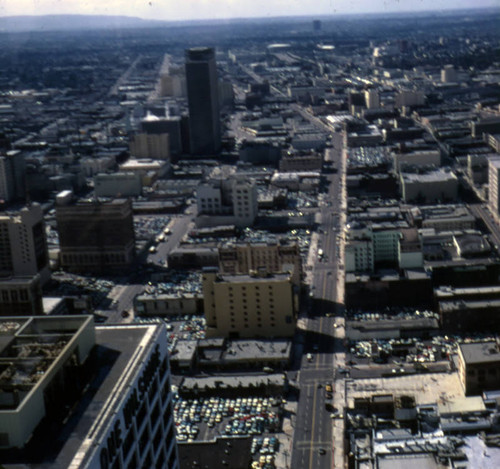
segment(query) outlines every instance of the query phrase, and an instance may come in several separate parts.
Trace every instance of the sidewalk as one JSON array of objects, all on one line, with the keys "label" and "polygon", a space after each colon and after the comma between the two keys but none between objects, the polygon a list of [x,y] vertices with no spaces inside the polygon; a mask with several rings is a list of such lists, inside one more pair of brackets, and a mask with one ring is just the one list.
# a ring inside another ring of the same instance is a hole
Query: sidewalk
[{"label": "sidewalk", "polygon": [[294,427],[295,415],[296,415],[298,403],[296,401],[290,402],[288,400],[284,406],[285,414],[283,421],[283,425],[281,434],[276,435],[280,443],[278,452],[276,453],[275,462],[276,469],[289,469],[291,462],[291,457],[293,441]]}]

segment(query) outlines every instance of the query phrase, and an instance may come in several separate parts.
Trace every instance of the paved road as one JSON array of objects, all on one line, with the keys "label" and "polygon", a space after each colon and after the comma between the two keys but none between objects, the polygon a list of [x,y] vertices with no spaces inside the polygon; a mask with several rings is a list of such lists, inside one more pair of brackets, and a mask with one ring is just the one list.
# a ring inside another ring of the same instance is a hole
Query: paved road
[{"label": "paved road", "polygon": [[490,237],[492,241],[496,246],[500,246],[500,227],[491,214],[487,207],[483,204],[470,204],[468,207],[473,215],[478,219],[482,219],[487,228],[490,232]]},{"label": "paved road", "polygon": [[325,159],[332,162],[335,167],[339,169],[337,173],[326,174],[328,192],[321,202],[321,223],[319,228],[318,249],[322,248],[324,255],[317,260],[314,267],[312,285],[314,294],[307,326],[305,352],[313,355],[312,362],[303,357],[299,381],[300,394],[296,420],[292,459],[292,468],[296,469],[329,468],[333,467],[332,420],[325,406],[333,401],[327,398],[325,387],[327,383],[333,384],[334,368],[334,353],[337,348],[333,336],[335,316],[343,313],[339,304],[343,303],[343,290],[340,286],[344,279],[341,271],[343,224],[344,217],[342,211],[343,203],[342,177],[343,169],[341,162],[342,142],[341,134],[333,134],[333,149],[327,149]]},{"label": "paved road", "polygon": [[[132,283],[124,284],[117,284],[109,296],[114,299],[110,309],[104,310],[96,310],[96,313],[107,317],[107,323],[111,323],[130,322],[133,318],[133,301],[136,296],[144,291],[147,280],[146,273],[141,280],[141,274],[138,274]],[[171,231],[171,235],[167,236],[165,241],[157,244],[157,252],[148,255],[146,261],[150,264],[154,264],[158,266],[165,266],[168,253],[173,249],[178,246],[182,238],[188,230],[193,219],[193,215],[195,212],[195,207],[189,207],[185,214],[173,217],[168,226]],[[122,315],[122,311],[127,311],[127,316]]]}]

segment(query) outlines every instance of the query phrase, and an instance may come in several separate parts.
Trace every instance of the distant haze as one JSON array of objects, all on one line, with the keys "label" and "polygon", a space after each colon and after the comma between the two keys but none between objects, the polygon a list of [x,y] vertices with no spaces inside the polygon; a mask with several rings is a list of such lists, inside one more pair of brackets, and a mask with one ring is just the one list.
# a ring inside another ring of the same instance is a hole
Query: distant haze
[{"label": "distant haze", "polygon": [[500,4],[499,0],[312,0],[150,0],[0,0],[0,17],[22,15],[84,14],[89,15],[120,15],[167,21],[256,17],[328,15],[366,13],[380,13],[493,7],[499,8]]}]

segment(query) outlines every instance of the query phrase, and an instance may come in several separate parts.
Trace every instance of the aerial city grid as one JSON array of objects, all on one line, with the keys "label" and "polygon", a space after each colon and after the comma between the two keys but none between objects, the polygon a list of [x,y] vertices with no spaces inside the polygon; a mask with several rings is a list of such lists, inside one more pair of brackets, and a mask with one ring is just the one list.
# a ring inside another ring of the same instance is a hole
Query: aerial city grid
[{"label": "aerial city grid", "polygon": [[402,13],[350,14],[167,22],[120,16],[78,16],[0,17],[0,240],[0,468],[199,469],[499,469],[500,457],[500,8]]}]

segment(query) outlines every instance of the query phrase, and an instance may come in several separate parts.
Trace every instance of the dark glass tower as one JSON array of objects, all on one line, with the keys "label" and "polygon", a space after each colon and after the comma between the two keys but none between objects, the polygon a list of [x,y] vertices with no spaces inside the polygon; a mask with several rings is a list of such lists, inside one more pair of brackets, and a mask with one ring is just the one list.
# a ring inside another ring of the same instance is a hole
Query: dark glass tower
[{"label": "dark glass tower", "polygon": [[204,47],[188,49],[185,54],[186,62],[186,75],[189,111],[190,149],[191,154],[198,155],[207,155],[219,153],[221,140],[220,123],[220,117],[216,63],[214,49]]}]

